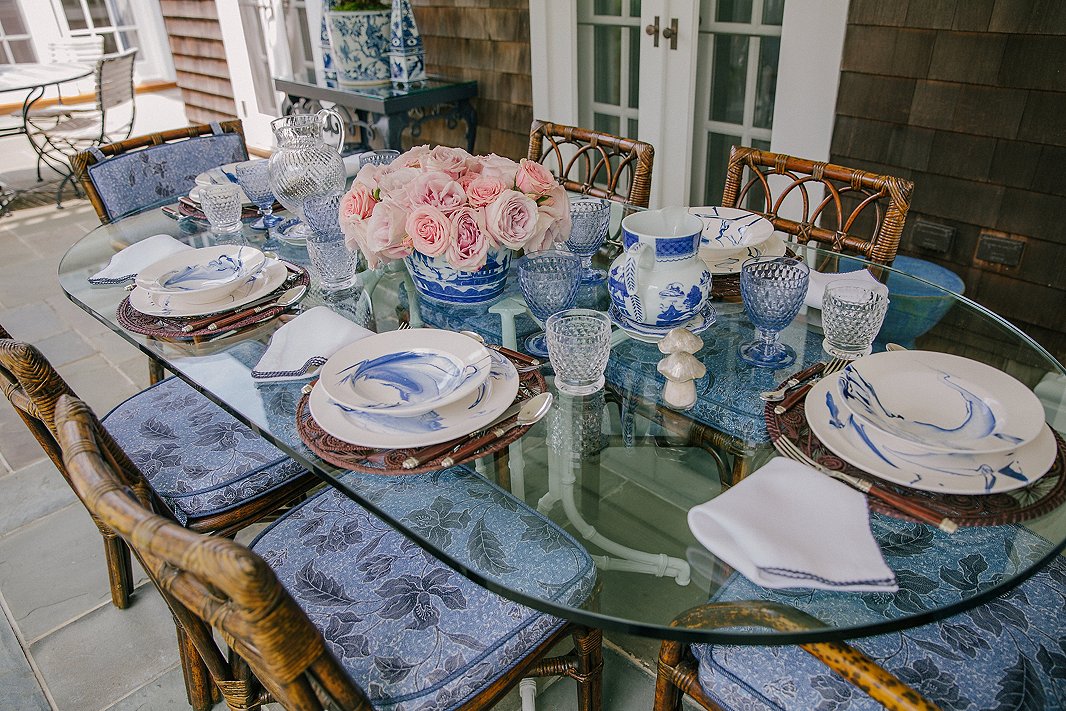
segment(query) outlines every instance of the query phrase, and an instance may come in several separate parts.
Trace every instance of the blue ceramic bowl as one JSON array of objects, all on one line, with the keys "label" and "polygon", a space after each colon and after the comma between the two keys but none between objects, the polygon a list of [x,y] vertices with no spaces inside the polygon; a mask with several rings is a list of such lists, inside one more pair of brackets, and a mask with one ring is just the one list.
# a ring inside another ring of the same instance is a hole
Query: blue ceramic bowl
[{"label": "blue ceramic bowl", "polygon": [[[913,349],[916,339],[930,330],[942,319],[951,307],[954,301],[952,297],[931,286],[915,280],[908,279],[896,273],[890,273],[887,282],[890,295],[890,303],[885,320],[876,340],[880,343],[894,343]],[[912,257],[900,255],[896,257],[892,265],[894,269],[947,289],[958,294],[964,293],[965,284],[957,274],[935,263]],[[861,266],[853,260],[840,259],[840,271],[853,271]]]}]

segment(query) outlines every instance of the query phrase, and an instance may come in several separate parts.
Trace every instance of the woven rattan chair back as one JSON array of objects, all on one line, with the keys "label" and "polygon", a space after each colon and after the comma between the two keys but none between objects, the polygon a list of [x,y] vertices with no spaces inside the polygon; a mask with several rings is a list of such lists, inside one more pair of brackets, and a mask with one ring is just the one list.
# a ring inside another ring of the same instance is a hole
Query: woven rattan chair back
[{"label": "woven rattan chair back", "polygon": [[654,153],[653,147],[648,143],[582,128],[534,120],[531,127],[528,159],[545,164],[567,190],[646,208],[649,204]]},{"label": "woven rattan chair back", "polygon": [[[856,254],[877,263],[890,265],[896,256],[911,198],[914,183],[900,178],[743,147],[734,146],[730,153],[722,204],[727,207],[746,207],[767,214],[777,230],[793,235],[799,243],[817,242],[835,251]],[[798,221],[780,215],[787,198],[790,205],[802,205]]]},{"label": "woven rattan chair back", "polygon": [[[70,396],[61,397],[56,409],[58,439],[73,486],[92,513],[126,540],[179,619],[192,614],[218,631],[229,647],[242,657],[272,696],[288,709],[317,710],[325,708],[315,689],[342,709],[371,709],[370,703],[328,651],[320,633],[282,586],[271,568],[248,548],[227,539],[194,533],[152,512],[144,498],[128,488],[99,438],[103,429],[85,404]],[[232,671],[224,655],[206,633],[192,640],[232,709],[250,708],[265,700],[253,678]]]},{"label": "woven rattan chair back", "polygon": [[241,120],[210,123],[139,136],[78,152],[70,161],[75,178],[79,181],[102,223],[106,224],[186,194],[193,186],[196,175],[229,162],[243,161],[248,159]]},{"label": "woven rattan chair back", "polygon": [[[25,424],[63,476],[70,481],[55,434],[55,409],[58,399],[64,395],[74,396],[73,392],[38,349],[31,345],[14,340],[4,328],[0,325],[0,388]],[[93,518],[104,540],[105,554],[113,604],[120,609],[128,607],[133,588],[133,582],[128,549],[107,526]],[[112,461],[117,463],[127,485],[148,492],[147,485],[137,468],[107,432],[103,431],[100,438]]]}]

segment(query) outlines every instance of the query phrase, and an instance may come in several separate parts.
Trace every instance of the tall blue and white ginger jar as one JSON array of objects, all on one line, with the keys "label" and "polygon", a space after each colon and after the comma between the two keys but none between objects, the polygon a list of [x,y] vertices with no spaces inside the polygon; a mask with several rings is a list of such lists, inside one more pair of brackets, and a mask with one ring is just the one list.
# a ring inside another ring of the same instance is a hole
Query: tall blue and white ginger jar
[{"label": "tall blue and white ginger jar", "polygon": [[493,300],[503,294],[511,258],[511,249],[504,247],[494,246],[489,248],[485,265],[477,271],[466,271],[454,268],[443,256],[431,257],[416,251],[404,259],[419,295],[434,301],[451,305],[479,305]]},{"label": "tall blue and white ginger jar", "polygon": [[321,60],[322,64],[321,73],[322,77],[328,86],[336,86],[337,78],[337,74],[333,63],[328,26],[327,15],[333,8],[337,0],[321,0],[322,13],[320,22],[319,43],[321,54]]},{"label": "tall blue and white ginger jar", "polygon": [[697,254],[703,225],[701,220],[682,207],[646,211],[630,215],[622,221],[624,251],[612,264],[608,273],[608,287],[613,307],[619,316],[635,324],[658,328],[672,328],[683,324],[698,314],[709,296],[712,277]]},{"label": "tall blue and white ginger jar", "polygon": [[393,0],[392,6],[389,56],[391,81],[401,87],[406,87],[413,83],[424,81],[426,78],[424,48],[422,40],[416,24],[409,0]]},{"label": "tall blue and white ginger jar", "polygon": [[336,71],[338,83],[343,87],[360,87],[390,84],[388,52],[391,14],[390,10],[383,10],[343,12],[329,11],[327,17],[333,67]]}]

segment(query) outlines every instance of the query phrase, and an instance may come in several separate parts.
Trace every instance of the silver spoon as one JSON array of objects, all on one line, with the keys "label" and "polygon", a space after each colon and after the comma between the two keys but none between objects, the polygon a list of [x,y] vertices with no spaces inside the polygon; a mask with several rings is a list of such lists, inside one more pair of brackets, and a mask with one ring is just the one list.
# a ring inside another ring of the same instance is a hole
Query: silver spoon
[{"label": "silver spoon", "polygon": [[471,454],[503,437],[507,432],[516,427],[528,426],[534,424],[544,417],[550,409],[554,399],[550,392],[545,392],[533,398],[524,404],[514,420],[502,423],[481,436],[469,441],[440,462],[441,467],[449,467]]},{"label": "silver spoon", "polygon": [[487,343],[484,338],[479,333],[469,330],[463,330],[458,333],[469,337],[477,341],[486,347],[501,353],[506,356],[511,353],[528,360],[528,365],[516,365],[516,370],[520,373],[524,373],[539,369],[544,364],[536,358],[530,357],[499,345]]}]

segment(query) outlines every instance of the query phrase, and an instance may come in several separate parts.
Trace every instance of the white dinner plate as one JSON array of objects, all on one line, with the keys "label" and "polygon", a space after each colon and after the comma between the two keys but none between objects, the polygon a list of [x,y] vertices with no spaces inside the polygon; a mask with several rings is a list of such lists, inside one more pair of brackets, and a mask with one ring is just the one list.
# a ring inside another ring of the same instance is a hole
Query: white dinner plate
[{"label": "white dinner plate", "polygon": [[906,350],[888,351],[860,359],[848,365],[841,373],[839,396],[842,405],[867,424],[892,436],[898,443],[927,451],[984,453],[1009,451],[1034,439],[1043,430],[1044,410],[1036,395],[1016,379],[997,369],[974,360],[944,353]]},{"label": "white dinner plate", "polygon": [[284,265],[274,260],[268,260],[263,269],[250,277],[239,287],[223,297],[209,303],[201,304],[191,304],[183,301],[180,295],[164,296],[153,294],[139,287],[135,288],[130,295],[130,304],[136,310],[147,315],[165,317],[193,317],[210,315],[234,309],[266,296],[283,284],[288,276],[288,271]]},{"label": "white dinner plate", "polygon": [[236,162],[232,163],[228,163],[201,173],[196,176],[194,180],[196,186],[189,192],[189,198],[198,203],[200,202],[199,195],[199,187],[214,184],[223,184],[230,183],[238,185],[239,195],[243,204],[248,205],[253,204],[240,188],[236,179]]},{"label": "white dinner plate", "polygon": [[740,272],[743,262],[748,259],[763,256],[782,256],[786,254],[786,243],[778,234],[774,234],[771,238],[758,246],[745,248],[739,251],[725,254],[713,254],[708,251],[700,249],[700,257],[705,263],[710,273],[714,275],[736,274]]},{"label": "white dinner plate", "polygon": [[134,280],[137,286],[152,293],[156,297],[180,295],[184,303],[204,304],[218,300],[237,288],[250,277],[261,270],[266,260],[264,253],[255,247],[234,245],[222,245],[175,252],[141,269]]},{"label": "white dinner plate", "polygon": [[689,213],[699,217],[704,224],[700,242],[701,251],[717,257],[725,256],[750,247],[757,247],[771,238],[774,232],[774,228],[771,222],[761,215],[742,209],[713,206],[689,207]]},{"label": "white dinner plate", "polygon": [[490,351],[477,341],[465,335],[440,329],[420,328],[385,332],[364,338],[338,351],[320,369],[320,378],[323,389],[331,399],[357,412],[386,412],[394,416],[415,416],[444,406],[468,395],[488,377],[491,364]]},{"label": "white dinner plate", "polygon": [[836,375],[822,379],[810,390],[805,399],[805,414],[812,433],[831,451],[845,461],[872,475],[903,486],[936,493],[970,495],[1001,493],[1027,486],[1046,474],[1054,462],[1057,448],[1055,439],[1049,427],[1041,422],[1042,429],[1033,441],[1009,452],[981,453],[903,451],[879,441],[868,426],[840,404],[836,392]]},{"label": "white dinner plate", "polygon": [[415,416],[401,417],[383,412],[363,412],[353,411],[330,398],[319,380],[312,390],[309,399],[310,412],[322,429],[332,436],[355,445],[386,449],[428,446],[467,435],[488,425],[513,403],[518,391],[519,377],[514,365],[505,357],[494,351],[490,351],[491,366],[488,378],[465,397],[442,407]]}]

